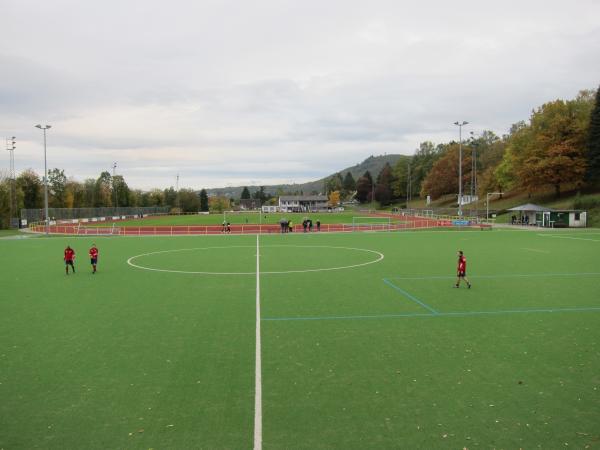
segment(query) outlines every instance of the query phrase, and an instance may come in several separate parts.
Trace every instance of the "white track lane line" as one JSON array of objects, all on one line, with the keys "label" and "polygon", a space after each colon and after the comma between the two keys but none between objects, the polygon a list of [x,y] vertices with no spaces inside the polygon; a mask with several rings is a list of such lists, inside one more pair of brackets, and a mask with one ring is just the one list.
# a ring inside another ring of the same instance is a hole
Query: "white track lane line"
[{"label": "white track lane line", "polygon": [[257,233],[256,240],[256,328],[255,363],[255,406],[254,429],[254,450],[262,450],[262,381],[261,358],[261,327],[260,296],[260,257],[259,236]]}]

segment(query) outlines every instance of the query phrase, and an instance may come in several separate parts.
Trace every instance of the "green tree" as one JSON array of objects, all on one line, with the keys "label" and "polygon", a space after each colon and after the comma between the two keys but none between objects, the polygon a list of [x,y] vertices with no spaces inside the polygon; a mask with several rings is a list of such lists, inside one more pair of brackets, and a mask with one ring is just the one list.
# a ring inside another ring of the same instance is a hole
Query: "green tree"
[{"label": "green tree", "polygon": [[259,200],[260,200],[261,205],[262,204],[266,203],[271,196],[271,195],[265,192],[265,187],[260,185],[259,189],[252,194],[252,198]]},{"label": "green tree", "polygon": [[[444,195],[453,194],[458,194],[458,176],[459,154],[459,144],[453,143],[447,146],[441,157],[435,161],[432,168],[423,181],[421,188],[421,198],[430,195],[434,200]],[[465,187],[465,181],[469,180],[470,176],[471,158],[470,154],[463,154],[462,164],[463,184]]]},{"label": "green tree", "polygon": [[164,190],[164,201],[166,205],[171,207],[172,208],[173,208],[181,205],[178,205],[178,193],[172,186]]},{"label": "green tree", "polygon": [[372,180],[365,176],[361,176],[357,181],[356,186],[356,198],[360,203],[364,203],[369,201],[371,196],[372,188]]},{"label": "green tree", "polygon": [[394,181],[393,171],[389,163],[386,163],[378,175],[374,193],[375,199],[383,206],[389,205],[391,202],[393,197],[392,190],[392,185]]},{"label": "green tree", "polygon": [[49,203],[50,207],[59,208],[65,208],[65,202],[67,178],[63,170],[55,168],[48,171],[48,181],[49,199]]},{"label": "green tree", "polygon": [[200,202],[200,211],[205,212],[209,211],[209,204],[207,192],[205,189],[202,189],[199,194]]},{"label": "green tree", "polygon": [[96,184],[96,180],[92,179],[93,178],[89,178],[84,181],[83,186],[84,196],[83,207],[95,207]]},{"label": "green tree", "polygon": [[149,193],[149,202],[150,202],[149,206],[166,206],[164,197],[164,193],[162,190],[155,188],[156,189],[152,189]]},{"label": "green tree", "polygon": [[9,227],[11,206],[10,201],[11,196],[10,189],[10,180],[1,173],[0,174],[0,229],[7,228]]},{"label": "green tree", "polygon": [[108,171],[103,171],[98,178],[95,183],[94,198],[94,207],[109,207],[113,205],[112,196],[112,177]]},{"label": "green tree", "polygon": [[412,189],[413,193],[418,193],[422,191],[422,184],[432,168],[434,163],[439,159],[445,150],[445,146],[440,144],[441,145],[435,146],[431,141],[425,141],[420,144],[411,161],[411,173]]},{"label": "green tree", "polygon": [[122,175],[115,175],[112,179],[113,197],[111,198],[115,199],[115,204],[121,207],[125,207],[130,206],[130,190]]},{"label": "green tree", "polygon": [[594,106],[590,114],[587,138],[587,146],[586,153],[587,165],[586,180],[588,183],[597,185],[600,184],[600,86],[595,94]]},{"label": "green tree", "polygon": [[214,196],[209,198],[209,207],[210,211],[215,212],[222,212],[229,209],[230,207],[229,199],[224,196]]},{"label": "green tree", "polygon": [[250,199],[251,197],[251,196],[250,192],[246,186],[245,185],[241,193],[241,199]]},{"label": "green tree", "polygon": [[335,191],[339,191],[343,189],[343,179],[341,173],[337,173],[332,176],[326,179],[325,184],[325,191],[328,195],[331,192]]},{"label": "green tree", "polygon": [[408,165],[411,165],[411,186],[413,195],[418,195],[418,192],[415,193],[415,186],[414,179],[412,175],[413,157],[406,156],[399,159],[392,169],[393,175],[392,184],[391,182],[392,196],[395,198],[407,198],[407,187],[409,175]]},{"label": "green tree", "polygon": [[16,179],[17,188],[23,193],[23,207],[28,209],[43,208],[43,185],[38,175],[30,169],[29,169],[22,172]]},{"label": "green tree", "polygon": [[85,207],[85,196],[84,185],[80,183],[73,179],[69,179],[66,184],[65,189],[65,208],[80,208]]},{"label": "green tree", "polygon": [[350,193],[356,189],[356,182],[351,172],[348,171],[345,176],[343,182],[343,189],[346,193]]},{"label": "green tree", "polygon": [[138,207],[142,205],[142,199],[143,193],[141,190],[137,189],[131,189],[129,193],[130,197],[130,201],[129,202],[130,206],[137,207]]},{"label": "green tree", "polygon": [[546,185],[554,186],[555,194],[559,198],[561,191],[561,186],[567,184],[578,186],[582,185],[586,169],[586,160],[584,150],[593,99],[586,90],[574,100],[568,101],[558,100],[544,104],[533,112],[528,126],[522,128],[510,138],[506,158],[510,161],[520,186],[532,192]]},{"label": "green tree", "polygon": [[190,189],[180,189],[178,194],[179,194],[179,206],[183,212],[198,212],[200,209],[200,198],[194,190]]}]

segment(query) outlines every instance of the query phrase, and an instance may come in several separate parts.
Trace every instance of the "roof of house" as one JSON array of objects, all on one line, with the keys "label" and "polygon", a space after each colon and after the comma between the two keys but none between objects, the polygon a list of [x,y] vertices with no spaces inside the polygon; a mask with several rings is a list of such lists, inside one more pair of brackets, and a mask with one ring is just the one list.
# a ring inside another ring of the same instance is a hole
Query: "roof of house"
[{"label": "roof of house", "polygon": [[552,208],[546,207],[541,206],[530,203],[522,205],[507,209],[509,210],[507,211],[514,211],[535,212],[550,212],[554,211]]},{"label": "roof of house", "polygon": [[323,195],[301,195],[299,196],[281,196],[279,197],[280,201],[328,201],[328,197]]}]

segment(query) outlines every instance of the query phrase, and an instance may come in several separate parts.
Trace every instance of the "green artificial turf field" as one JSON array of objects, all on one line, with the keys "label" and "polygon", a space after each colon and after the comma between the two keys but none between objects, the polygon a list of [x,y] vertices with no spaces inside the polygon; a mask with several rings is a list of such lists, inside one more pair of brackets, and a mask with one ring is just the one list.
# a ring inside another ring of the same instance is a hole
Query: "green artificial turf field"
[{"label": "green artificial turf field", "polygon": [[[258,237],[249,235],[165,237],[72,237],[0,239],[1,294],[0,305],[0,449],[133,449],[252,448],[254,440],[255,402],[256,302],[260,298],[262,371],[262,444],[265,449],[352,449],[597,448],[600,441],[600,231],[585,232],[477,231],[434,231],[379,233],[266,235]],[[453,289],[457,249],[464,249],[473,289]],[[77,274],[65,276],[61,253],[68,243],[77,251]],[[99,272],[92,276],[86,251],[94,241],[100,249]]]},{"label": "green artificial turf field", "polygon": [[[220,214],[216,213],[206,214],[169,215],[148,217],[143,219],[131,219],[115,222],[120,226],[171,226],[204,225],[221,225],[225,219],[233,225],[254,224],[278,224],[283,217],[290,220],[296,225],[301,225],[304,218],[311,218],[316,227],[316,221],[320,220],[323,225],[343,223],[352,224],[354,218],[363,223],[382,223],[388,220],[384,217],[369,217],[367,212],[348,211],[331,213],[324,212],[318,213],[266,213],[240,212]],[[104,222],[90,222],[86,226],[95,226],[106,227],[114,225],[112,220]],[[392,219],[393,223],[402,222],[398,219]]]}]

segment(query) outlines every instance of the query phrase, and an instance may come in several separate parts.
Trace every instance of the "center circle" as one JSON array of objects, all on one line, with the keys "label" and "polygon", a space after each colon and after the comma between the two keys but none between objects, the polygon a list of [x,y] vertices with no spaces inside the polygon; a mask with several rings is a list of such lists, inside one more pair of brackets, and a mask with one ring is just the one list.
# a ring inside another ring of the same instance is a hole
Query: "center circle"
[{"label": "center circle", "polygon": [[[158,251],[132,256],[126,262],[134,268],[158,272],[209,275],[256,275],[256,270],[247,271],[247,267],[256,267],[256,246],[223,246],[219,247],[199,247]],[[350,247],[298,245],[263,245],[259,247],[260,255],[260,274],[279,274],[317,272],[348,269],[377,263],[384,259],[384,254],[374,250]],[[190,270],[190,266],[197,268],[207,268],[204,270]]]}]

